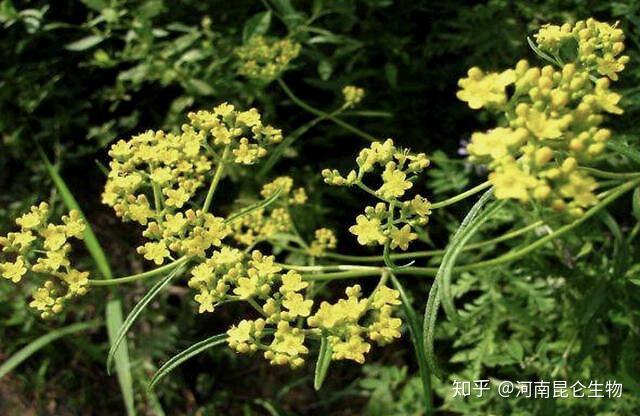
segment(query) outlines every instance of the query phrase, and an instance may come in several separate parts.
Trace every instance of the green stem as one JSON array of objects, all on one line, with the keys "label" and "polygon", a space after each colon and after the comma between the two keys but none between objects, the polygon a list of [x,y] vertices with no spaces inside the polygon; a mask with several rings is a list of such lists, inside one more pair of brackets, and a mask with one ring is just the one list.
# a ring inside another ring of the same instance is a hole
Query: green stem
[{"label": "green stem", "polygon": [[622,173],[603,171],[598,169],[586,167],[580,167],[579,169],[592,175],[597,177],[615,179],[634,179],[640,177],[640,172],[626,172]]},{"label": "green stem", "polygon": [[583,216],[571,223],[566,225],[522,248],[493,259],[480,262],[455,268],[456,271],[466,271],[503,264],[514,261],[523,257],[540,247],[572,230],[583,223],[622,195],[640,184],[640,179],[636,179],[611,190],[609,194],[599,203],[584,213]]},{"label": "green stem", "polygon": [[183,257],[173,262],[152,270],[124,277],[106,280],[97,280],[89,279],[89,286],[108,286],[129,283],[145,279],[159,275],[172,270],[182,264],[186,263],[189,259],[188,257]]},{"label": "green stem", "polygon": [[308,104],[296,96],[282,79],[278,78],[277,81],[288,97],[298,106],[314,115],[328,119],[347,130],[371,142],[376,141],[375,137],[374,137],[337,117],[327,113]]},{"label": "green stem", "polygon": [[217,167],[215,172],[204,203],[202,208],[203,212],[208,212],[211,204],[214,193],[221,178],[224,170],[224,166],[225,160],[228,155],[230,150],[230,146],[228,144],[224,149],[223,153],[219,160],[219,163]]},{"label": "green stem", "polygon": [[462,200],[479,192],[491,186],[491,182],[487,181],[468,190],[446,200],[438,202],[431,204],[431,209],[436,209],[451,205]]},{"label": "green stem", "polygon": [[[545,223],[540,220],[524,227],[504,234],[498,237],[465,246],[462,251],[466,251],[481,248],[499,243],[517,237],[543,225]],[[364,263],[375,262],[383,262],[383,255],[361,256],[345,255],[336,253],[324,253],[319,257],[340,260]],[[435,256],[444,254],[445,249],[431,250],[392,254],[389,256],[393,259],[411,259]],[[292,251],[303,252],[303,250],[296,249],[292,247],[284,247]]]}]

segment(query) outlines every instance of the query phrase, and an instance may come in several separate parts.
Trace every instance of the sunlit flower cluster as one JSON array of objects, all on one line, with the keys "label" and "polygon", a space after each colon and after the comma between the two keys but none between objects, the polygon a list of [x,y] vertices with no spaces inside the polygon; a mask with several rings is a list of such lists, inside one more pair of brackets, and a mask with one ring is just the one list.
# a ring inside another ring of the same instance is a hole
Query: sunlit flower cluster
[{"label": "sunlit flower cluster", "polygon": [[82,272],[72,267],[69,258],[71,247],[69,240],[83,238],[85,224],[78,211],[73,210],[67,215],[62,217],[62,224],[48,223],[49,207],[45,202],[38,206],[34,206],[15,221],[20,231],[11,232],[0,238],[0,246],[2,246],[2,258],[0,262],[0,274],[6,279],[18,284],[29,272],[32,276],[43,275],[47,277],[46,282],[34,291],[30,306],[40,311],[42,317],[46,318],[61,312],[66,301],[73,297],[85,294],[88,289],[88,272]]},{"label": "sunlit flower cluster", "polygon": [[228,256],[229,261],[225,263],[215,257],[198,267],[189,283],[193,287],[200,288],[202,293],[195,298],[201,304],[200,311],[213,311],[216,304],[231,300],[250,301],[263,317],[253,320],[242,320],[227,331],[229,346],[240,353],[251,353],[260,350],[272,365],[288,365],[293,368],[301,366],[309,350],[305,344],[306,339],[326,336],[332,348],[332,359],[338,360],[347,359],[362,363],[373,342],[383,345],[400,337],[401,320],[393,316],[396,306],[400,304],[398,292],[385,286],[378,287],[370,298],[361,298],[361,287],[357,285],[347,288],[347,298],[331,303],[323,301],[314,314],[314,301],[308,297],[309,282],[302,280],[302,276],[294,271],[283,272],[273,258],[254,251],[246,266],[236,260],[236,256],[241,256],[240,251]]},{"label": "sunlit flower cluster", "polygon": [[[475,132],[467,149],[472,161],[489,165],[489,180],[495,187],[495,196],[500,199],[514,199],[524,202],[532,200],[543,202],[556,210],[580,216],[586,208],[598,202],[595,192],[598,182],[579,167],[590,164],[604,152],[607,140],[611,137],[611,131],[601,127],[605,113],[621,114],[623,110],[618,106],[621,96],[610,90],[610,80],[604,77],[593,82],[588,71],[573,63],[566,63],[559,70],[551,66],[531,67],[527,61],[522,60],[512,69],[499,73],[486,74],[478,68],[470,68],[467,78],[461,80],[458,97],[475,109],[482,108],[504,114],[504,124],[486,132]],[[541,37],[550,46],[551,33]],[[514,91],[508,95],[506,88],[511,87]]]},{"label": "sunlit flower cluster", "polygon": [[619,79],[617,73],[622,71],[629,60],[629,56],[621,55],[625,48],[623,31],[616,24],[612,25],[590,18],[585,21],[581,20],[572,25],[567,23],[560,26],[548,24],[541,27],[538,33],[534,35],[539,48],[546,53],[561,61],[567,57],[561,56],[566,49],[571,56],[577,53],[575,62],[578,67],[587,71],[608,77],[613,80]]},{"label": "sunlit flower cluster", "polygon": [[[382,245],[389,244],[391,249],[399,248],[406,251],[410,242],[416,239],[415,227],[426,225],[430,211],[430,202],[419,194],[410,199],[404,198],[407,191],[413,187],[413,183],[419,174],[429,165],[429,161],[424,153],[415,154],[396,147],[390,138],[383,142],[375,142],[368,148],[362,149],[356,160],[358,170],[352,170],[344,177],[336,170],[324,169],[322,174],[326,183],[338,186],[357,186],[374,195],[382,201],[373,206],[366,207],[363,213],[356,218],[356,223],[348,230],[356,236],[359,243],[363,245]],[[372,189],[363,182],[364,175],[381,169],[380,178],[381,184],[378,189]]]},{"label": "sunlit flower cluster", "polygon": [[364,97],[365,93],[364,89],[350,85],[343,87],[342,91],[344,102],[344,108],[350,108],[354,107],[361,102]]},{"label": "sunlit flower cluster", "polygon": [[301,45],[287,38],[283,39],[274,39],[261,36],[252,36],[246,44],[236,49],[235,53],[241,62],[238,71],[242,75],[248,78],[262,82],[269,82],[275,79],[288,68],[290,62],[298,56],[301,49]]},{"label": "sunlit flower cluster", "polygon": [[250,165],[266,155],[267,147],[283,139],[280,130],[263,124],[258,110],[238,111],[232,105],[224,103],[209,111],[199,111],[188,115],[191,122],[182,126],[182,133],[178,135],[169,133],[149,131],[128,140],[120,140],[111,147],[109,154],[112,158],[107,182],[103,196],[103,202],[113,207],[117,215],[127,221],[134,221],[147,227],[143,233],[150,241],[138,248],[138,252],[158,265],[177,256],[203,257],[209,248],[221,246],[221,241],[229,234],[230,229],[224,220],[200,209],[185,209],[189,205],[200,205],[199,192],[207,180],[212,180],[214,169],[228,163]]}]

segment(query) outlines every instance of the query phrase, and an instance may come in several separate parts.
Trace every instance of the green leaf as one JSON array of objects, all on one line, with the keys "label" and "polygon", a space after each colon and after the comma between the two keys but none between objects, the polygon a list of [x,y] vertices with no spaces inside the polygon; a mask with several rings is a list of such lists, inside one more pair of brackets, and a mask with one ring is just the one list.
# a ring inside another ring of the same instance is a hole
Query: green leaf
[{"label": "green leaf", "polygon": [[524,356],[524,349],[521,343],[515,340],[511,340],[506,344],[507,352],[508,350],[510,356],[520,362],[523,360]]},{"label": "green leaf", "polygon": [[544,60],[545,60],[553,65],[559,65],[559,64],[556,59],[555,59],[549,55],[538,48],[537,46],[530,37],[527,37],[527,40],[528,44],[533,51],[537,55]]},{"label": "green leaf", "polygon": [[118,347],[125,337],[128,330],[140,314],[152,299],[175,277],[181,274],[185,267],[181,265],[155,284],[135,306],[120,327],[113,343],[112,344],[107,357],[107,371],[110,373],[114,357]]},{"label": "green leaf", "polygon": [[109,0],[81,0],[82,3],[88,8],[96,11],[100,11],[105,8],[110,6],[109,5]]},{"label": "green leaf", "polygon": [[189,79],[186,83],[190,91],[196,95],[205,96],[210,96],[215,94],[215,91],[210,84],[202,80],[193,78],[194,79]]},{"label": "green leaf", "polygon": [[[115,362],[116,372],[123,396],[128,415],[135,415],[135,409],[133,393],[133,384],[130,361],[128,351],[126,344],[121,344],[117,349],[115,353]],[[108,336],[111,344],[114,342],[118,329],[122,324],[123,320],[122,307],[121,301],[117,299],[111,299],[106,306],[106,323]]]},{"label": "green leaf", "polygon": [[394,286],[400,294],[402,304],[411,338],[412,343],[418,364],[423,390],[423,397],[425,408],[425,416],[433,415],[432,395],[431,390],[431,377],[428,369],[424,344],[421,337],[422,331],[422,325],[418,318],[404,289],[395,275],[391,272],[390,277]]},{"label": "green leaf", "polygon": [[[440,297],[442,302],[443,307],[449,319],[460,327],[462,323],[456,311],[451,290],[451,282],[455,265],[458,257],[469,240],[492,215],[503,206],[507,202],[503,200],[497,202],[489,207],[485,210],[478,213],[472,221],[466,226],[459,229],[456,233],[447,247],[440,265],[436,279],[441,285]],[[485,195],[491,195],[493,190],[489,190]]]},{"label": "green leaf", "polygon": [[324,81],[328,80],[331,76],[333,72],[333,68],[331,64],[328,60],[321,60],[318,65],[318,73],[321,79]]},{"label": "green leaf", "polygon": [[34,340],[7,359],[0,367],[0,379],[10,372],[19,365],[39,350],[49,344],[67,335],[86,330],[96,328],[102,325],[102,323],[97,321],[91,321],[89,322],[85,322],[73,324],[62,328],[56,329]]},{"label": "green leaf", "polygon": [[156,371],[151,380],[148,387],[149,390],[153,389],[156,384],[177,367],[194,356],[212,347],[223,344],[227,339],[227,335],[225,332],[224,334],[220,334],[210,337],[191,346],[171,358]]},{"label": "green leaf", "polygon": [[225,221],[227,224],[232,222],[247,215],[256,210],[266,207],[278,199],[282,191],[282,188],[280,188],[272,195],[270,197],[249,206],[236,213],[229,216]]},{"label": "green leaf", "polygon": [[320,349],[317,360],[315,369],[314,382],[314,387],[316,391],[320,390],[328,373],[328,369],[330,365],[332,356],[332,349],[330,344],[326,335],[322,335]]},{"label": "green leaf", "polygon": [[[435,323],[437,319],[437,314],[441,299],[440,288],[442,277],[446,270],[443,266],[444,264],[444,258],[430,289],[423,319],[423,338],[426,357],[428,366],[432,373],[440,378],[440,373],[436,363],[434,351]],[[489,188],[473,206],[467,214],[456,232],[452,237],[450,245],[452,245],[462,232],[471,225],[489,199],[490,199],[493,193],[493,188]]]},{"label": "green leaf", "polygon": [[398,84],[398,72],[397,68],[394,64],[388,63],[386,63],[384,67],[386,77],[389,84],[393,89],[397,88]]},{"label": "green leaf", "polygon": [[243,42],[246,43],[251,37],[259,35],[263,35],[267,33],[271,23],[271,19],[272,15],[271,11],[266,11],[264,12],[258,13],[247,20],[244,26],[243,31]]},{"label": "green leaf", "polygon": [[91,35],[86,37],[68,44],[64,47],[68,50],[75,51],[83,51],[91,48],[97,45],[106,39],[100,35]]}]

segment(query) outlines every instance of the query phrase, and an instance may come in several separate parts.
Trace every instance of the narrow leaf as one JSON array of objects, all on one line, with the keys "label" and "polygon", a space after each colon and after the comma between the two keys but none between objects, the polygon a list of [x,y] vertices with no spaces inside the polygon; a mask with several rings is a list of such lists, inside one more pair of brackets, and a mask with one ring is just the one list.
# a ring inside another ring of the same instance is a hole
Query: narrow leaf
[{"label": "narrow leaf", "polygon": [[[68,209],[74,209],[78,211],[86,224],[83,241],[97,267],[104,279],[110,279],[113,277],[112,272],[104,251],[97,238],[91,226],[75,198],[62,178],[56,169],[50,162],[41,148],[37,145],[36,147],[46,168],[63,201]],[[128,352],[125,344],[118,352],[115,357],[118,380],[124,401],[127,414],[131,416],[136,414],[135,409],[133,391],[132,377],[130,373],[130,366]],[[113,344],[114,340],[115,331],[108,331],[111,327],[116,328],[120,327],[122,323],[122,310],[120,301],[113,300],[107,303],[105,314],[109,339],[110,343]]]},{"label": "narrow leaf", "polygon": [[431,379],[427,364],[425,351],[421,336],[422,332],[422,325],[406,294],[404,289],[394,274],[389,274],[393,284],[400,294],[402,304],[415,353],[418,364],[423,390],[423,397],[425,408],[425,416],[433,415],[432,395],[431,390]]},{"label": "narrow leaf", "polygon": [[[428,366],[431,373],[440,378],[440,373],[435,359],[434,346],[435,324],[441,297],[440,290],[441,281],[444,270],[440,267],[434,280],[429,293],[423,321],[423,339],[425,352]],[[489,188],[474,205],[466,215],[451,241],[455,241],[458,235],[471,224],[482,208],[493,194],[493,188]]]},{"label": "narrow leaf", "polygon": [[247,42],[252,36],[262,35],[266,34],[269,28],[271,21],[272,16],[271,11],[266,11],[257,14],[247,20],[244,26],[243,31],[243,42]]},{"label": "narrow leaf", "polygon": [[182,273],[184,266],[181,266],[172,271],[165,277],[156,283],[138,303],[134,307],[120,327],[113,343],[112,344],[108,354],[107,363],[107,371],[110,372],[115,354],[119,345],[125,337],[128,330],[140,314],[153,298],[176,276]]},{"label": "narrow leaf", "polygon": [[102,42],[105,38],[100,35],[91,35],[86,37],[68,44],[64,47],[68,50],[73,51],[83,51],[91,48],[97,45]]},{"label": "narrow leaf", "polygon": [[278,189],[275,193],[268,198],[265,199],[247,207],[234,214],[230,215],[225,221],[226,223],[230,223],[238,219],[247,215],[256,210],[266,207],[275,201],[280,195],[283,189]]},{"label": "narrow leaf", "polygon": [[165,377],[177,367],[184,362],[210,348],[223,344],[227,341],[227,334],[218,334],[203,340],[194,344],[185,350],[177,354],[172,357],[158,369],[151,379],[148,389],[150,390],[154,388],[156,384]]},{"label": "narrow leaf", "polygon": [[320,349],[315,368],[314,385],[315,390],[319,391],[321,388],[327,375],[329,366],[331,362],[332,353],[332,349],[330,344],[326,335],[322,335]]},{"label": "narrow leaf", "polygon": [[7,359],[0,367],[0,379],[10,372],[16,367],[26,360],[39,350],[49,344],[67,335],[82,331],[99,327],[102,322],[94,321],[78,323],[54,330],[34,340]]}]

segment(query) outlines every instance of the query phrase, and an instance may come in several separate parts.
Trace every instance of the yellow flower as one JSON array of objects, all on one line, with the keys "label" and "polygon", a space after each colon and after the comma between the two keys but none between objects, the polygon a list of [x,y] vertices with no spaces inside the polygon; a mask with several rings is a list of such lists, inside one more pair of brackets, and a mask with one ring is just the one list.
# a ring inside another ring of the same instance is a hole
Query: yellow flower
[{"label": "yellow flower", "polygon": [[22,256],[18,256],[14,262],[6,262],[0,263],[0,271],[5,279],[8,279],[15,283],[18,283],[26,273],[27,271],[24,260]]},{"label": "yellow flower", "polygon": [[289,313],[293,318],[298,316],[305,317],[309,316],[313,302],[312,300],[305,300],[301,294],[297,293],[290,292],[285,295],[285,298],[282,305],[288,309]]},{"label": "yellow flower", "polygon": [[302,281],[301,275],[295,271],[291,270],[282,276],[282,285],[280,288],[280,292],[284,294],[292,292],[297,292],[309,286],[308,282]]},{"label": "yellow flower", "polygon": [[7,235],[7,245],[13,248],[17,248],[19,252],[24,252],[28,250],[32,243],[36,238],[31,231],[21,231],[23,232],[9,233]]},{"label": "yellow flower", "polygon": [[579,172],[573,172],[569,175],[568,183],[561,187],[560,190],[561,195],[567,198],[572,198],[579,207],[586,207],[594,205],[598,202],[598,198],[593,192],[598,186],[597,182],[591,177],[584,175]]},{"label": "yellow flower", "polygon": [[256,346],[253,343],[252,333],[254,332],[254,321],[242,320],[237,326],[233,325],[227,332],[228,337],[227,341],[230,347],[238,352],[243,353],[249,352],[251,349],[255,350]]},{"label": "yellow flower", "polygon": [[49,224],[46,229],[41,232],[41,235],[45,238],[44,243],[44,247],[48,250],[55,251],[59,249],[66,243],[65,226],[56,226],[52,224]]},{"label": "yellow flower", "polygon": [[360,335],[351,335],[344,341],[335,336],[329,337],[329,341],[332,347],[332,359],[337,360],[343,360],[345,359],[352,360],[360,364],[365,363],[365,356],[363,355],[370,351],[371,345],[365,341]]},{"label": "yellow flower", "polygon": [[496,160],[510,154],[510,149],[525,143],[528,135],[526,129],[513,130],[509,128],[498,127],[485,133],[477,132],[472,134],[471,141],[467,148],[470,155],[477,157],[489,156],[491,159]]},{"label": "yellow flower", "polygon": [[393,226],[390,232],[391,243],[390,245],[391,249],[398,247],[403,250],[407,250],[410,242],[417,239],[417,234],[412,232],[410,225],[406,224],[401,228],[399,230],[397,227]]},{"label": "yellow flower", "polygon": [[49,209],[48,204],[42,202],[38,207],[34,206],[30,208],[30,212],[24,214],[20,217],[15,220],[16,224],[20,226],[23,231],[33,229],[39,228],[44,222],[48,214]]},{"label": "yellow flower", "polygon": [[391,317],[392,309],[388,306],[383,306],[377,314],[375,321],[367,328],[368,336],[370,339],[376,342],[380,345],[384,345],[402,336],[400,330],[402,323],[401,319]]},{"label": "yellow flower", "polygon": [[164,257],[165,258],[169,256],[169,252],[164,242],[160,241],[161,242],[149,242],[144,244],[144,246],[138,247],[138,253],[143,254],[145,259],[152,261],[157,265],[161,265],[164,261]]},{"label": "yellow flower", "polygon": [[552,139],[560,137],[562,134],[562,124],[561,120],[549,118],[543,113],[534,109],[530,109],[527,116],[526,126],[535,136],[541,139]]},{"label": "yellow flower", "polygon": [[386,286],[381,286],[374,292],[372,301],[371,302],[371,306],[374,308],[379,309],[386,305],[400,305],[401,303],[399,296],[399,292]]},{"label": "yellow flower", "polygon": [[378,189],[377,193],[384,199],[389,199],[398,198],[404,195],[405,191],[411,188],[413,184],[410,181],[406,180],[406,175],[403,171],[396,169],[396,164],[391,162],[386,165],[385,170],[382,175],[383,185]]},{"label": "yellow flower", "polygon": [[508,165],[500,172],[494,172],[489,175],[489,180],[495,187],[495,196],[499,199],[517,199],[523,202],[529,201],[529,190],[535,188],[538,182],[534,177],[522,171],[515,164]]},{"label": "yellow flower", "polygon": [[65,232],[68,237],[73,237],[78,239],[82,239],[84,235],[84,231],[86,226],[83,218],[78,210],[73,210],[72,208],[69,212],[68,216],[63,216],[62,220],[65,225]]},{"label": "yellow flower", "polygon": [[242,299],[248,299],[259,293],[258,292],[258,281],[257,277],[253,277],[249,278],[247,277],[243,277],[238,279],[237,286],[234,290],[234,294],[238,295]]},{"label": "yellow flower", "polygon": [[287,321],[279,321],[273,340],[265,354],[265,358],[270,360],[270,363],[274,365],[284,365],[288,364],[295,368],[303,364],[303,360],[300,356],[308,353],[308,349],[304,345],[305,335],[300,329],[291,327]]},{"label": "yellow flower", "polygon": [[377,218],[368,218],[364,215],[361,214],[356,217],[356,225],[351,226],[349,230],[352,234],[356,235],[358,243],[362,245],[376,244],[384,244],[386,237],[381,231],[381,221]]},{"label": "yellow flower", "polygon": [[478,109],[488,105],[501,105],[505,104],[507,99],[505,89],[509,85],[515,82],[515,74],[513,70],[508,70],[501,73],[490,73],[485,75],[479,68],[475,67],[468,70],[468,77],[459,80],[458,84],[461,89],[456,95],[459,99],[468,103],[469,107],[473,109]]},{"label": "yellow flower", "polygon": [[364,89],[350,85],[343,87],[342,92],[345,104],[344,105],[345,108],[350,108],[356,106],[363,98],[365,93]]}]

